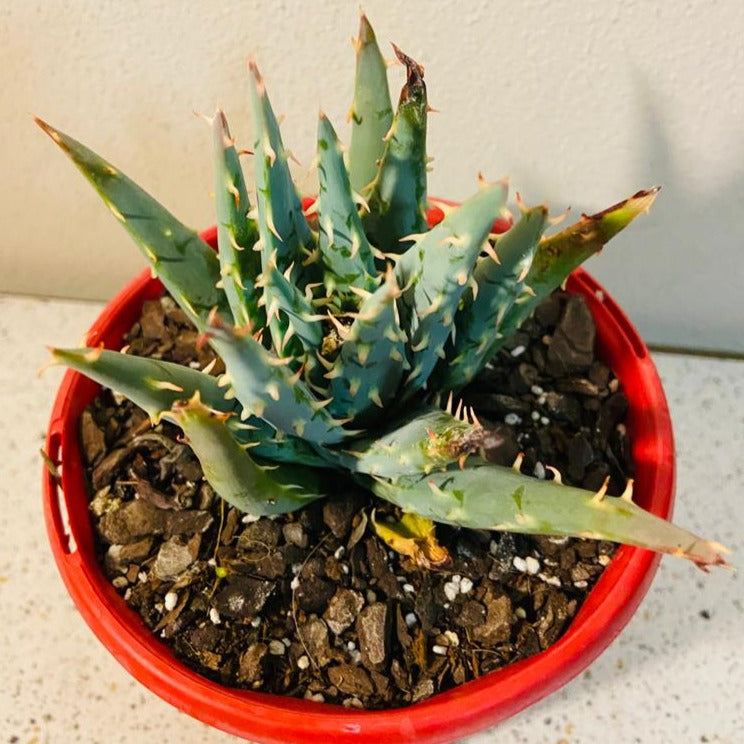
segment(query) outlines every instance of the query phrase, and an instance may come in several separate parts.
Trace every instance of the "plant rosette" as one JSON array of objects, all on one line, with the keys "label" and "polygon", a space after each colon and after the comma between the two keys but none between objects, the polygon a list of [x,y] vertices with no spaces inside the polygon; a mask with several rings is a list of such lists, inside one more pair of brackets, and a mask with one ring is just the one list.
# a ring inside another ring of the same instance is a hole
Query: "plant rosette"
[{"label": "plant rosette", "polygon": [[[391,106],[384,61],[365,17],[359,33],[351,147],[346,160],[328,118],[320,116],[318,138],[319,192],[314,203],[300,201],[291,178],[277,121],[255,64],[249,64],[254,127],[255,205],[250,201],[236,148],[221,111],[213,119],[218,225],[200,236],[182,224],[110,163],[44,122],[38,122],[87,177],[141,249],[160,281],[143,273],[109,305],[88,334],[85,349],[53,350],[53,359],[72,368],[62,383],[50,422],[44,480],[45,513],[54,555],[72,598],[97,636],[138,680],[183,711],[228,732],[266,742],[355,741],[448,741],[500,721],[558,688],[590,663],[626,624],[650,584],[661,551],[688,558],[701,567],[724,564],[721,547],[670,524],[674,479],[672,431],[661,385],[644,344],[614,301],[578,266],[651,204],[658,190],[645,191],[546,237],[550,223],[545,206],[528,208],[517,197],[518,221],[506,217],[507,183],[482,183],[478,193],[458,207],[441,201],[427,215],[425,133],[428,108],[422,67],[394,48],[408,75],[396,110]],[[150,630],[110,584],[97,560],[79,438],[80,418],[101,384],[119,391],[156,421],[178,425],[198,459],[212,490],[232,508],[256,518],[294,512],[328,494],[327,473],[335,471],[407,513],[398,524],[382,528],[370,519],[379,538],[433,572],[449,558],[436,538],[436,524],[530,534],[591,538],[622,543],[562,637],[545,651],[402,709],[366,711],[221,686],[187,668]],[[619,379],[628,401],[627,426],[636,476],[621,498],[606,496],[606,483],[593,492],[560,483],[560,477],[537,479],[487,462],[483,453],[489,432],[459,396],[545,298],[564,282],[587,303],[596,324],[598,354]],[[161,296],[164,286],[227,369],[217,379],[204,370],[116,352],[147,300]],[[414,539],[399,539],[414,524]]]},{"label": "plant rosette", "polygon": [[[236,735],[268,742],[313,742],[319,735],[333,741],[389,741],[436,742],[453,740],[504,720],[556,690],[587,667],[615,638],[632,616],[651,583],[660,555],[640,548],[621,545],[560,640],[546,651],[405,709],[367,712],[224,687],[198,675],[173,656],[172,651],[155,637],[136,612],[129,608],[105,575],[96,556],[95,541],[90,519],[88,486],[84,476],[79,436],[80,416],[98,392],[99,386],[77,372],[69,371],[61,385],[49,424],[46,451],[61,471],[59,480],[46,468],[43,473],[45,514],[53,553],[66,586],[87,624],[115,657],[139,681],[162,698],[201,721]],[[585,297],[595,319],[600,357],[617,373],[629,402],[627,421],[636,469],[635,497],[640,505],[662,518],[671,517],[674,492],[674,451],[670,418],[660,381],[644,343],[612,298],[586,273],[578,269],[569,279],[568,289]],[[87,333],[86,344],[115,349],[139,315],[143,301],[161,296],[163,286],[144,272],[114,299]],[[213,229],[203,235],[214,243]]]}]

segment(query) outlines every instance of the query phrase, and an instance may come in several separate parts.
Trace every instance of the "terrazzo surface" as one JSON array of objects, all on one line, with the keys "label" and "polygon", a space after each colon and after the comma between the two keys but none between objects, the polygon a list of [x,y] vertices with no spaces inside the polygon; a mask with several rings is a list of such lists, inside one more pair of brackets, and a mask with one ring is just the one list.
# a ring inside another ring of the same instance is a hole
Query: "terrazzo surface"
[{"label": "terrazzo surface", "polygon": [[[220,744],[239,741],[186,717],[131,679],[91,634],[66,594],[47,545],[41,509],[39,451],[61,370],[52,368],[39,379],[36,372],[48,358],[43,344],[75,345],[99,312],[97,304],[0,296],[0,347],[4,361],[0,371],[2,477],[0,481],[0,591],[0,658],[5,676],[0,689],[0,744],[84,743],[89,744],[139,744],[143,741],[190,744]],[[559,692],[498,727],[462,741],[468,744],[504,743],[584,744],[601,740],[618,744],[744,743],[744,591],[740,572],[719,570],[707,576],[686,563],[665,556],[647,599],[616,642],[583,674]],[[658,354],[655,358],[668,394],[677,439],[678,484],[675,520],[732,548],[734,563],[744,561],[744,362]]]}]

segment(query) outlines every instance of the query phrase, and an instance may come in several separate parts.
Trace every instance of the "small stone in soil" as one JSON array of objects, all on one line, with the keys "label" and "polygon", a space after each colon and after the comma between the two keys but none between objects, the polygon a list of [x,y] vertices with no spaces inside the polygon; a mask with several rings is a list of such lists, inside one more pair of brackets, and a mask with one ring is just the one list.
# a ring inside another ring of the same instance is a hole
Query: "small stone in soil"
[{"label": "small stone in soil", "polygon": [[364,608],[356,621],[356,627],[363,664],[367,667],[379,671],[384,665],[387,655],[387,624],[388,614],[387,605],[379,602]]},{"label": "small stone in soil", "polygon": [[222,616],[240,620],[244,620],[256,615],[262,610],[267,600],[274,590],[276,583],[250,577],[236,576],[229,579],[227,585],[220,589],[215,596],[215,605]]},{"label": "small stone in soil", "polygon": [[109,547],[106,554],[106,564],[109,569],[114,571],[126,569],[131,563],[138,563],[146,559],[150,553],[154,542],[153,537],[146,537],[134,542],[124,545],[115,544]]},{"label": "small stone in soil", "polygon": [[323,615],[328,627],[335,635],[339,635],[353,623],[365,603],[361,594],[352,590],[344,588],[339,588],[329,602],[326,610]]},{"label": "small stone in soil", "polygon": [[355,503],[350,499],[334,498],[332,497],[323,504],[323,520],[326,525],[331,531],[335,537],[340,538],[344,536],[349,531],[356,507]]},{"label": "small stone in soil", "polygon": [[364,669],[358,666],[345,664],[329,668],[328,673],[329,678],[332,684],[337,687],[340,691],[347,694],[367,696],[371,695],[373,691],[373,687],[368,674]]},{"label": "small stone in soil", "polygon": [[157,577],[163,580],[175,579],[181,573],[190,567],[197,557],[200,544],[200,536],[196,535],[186,542],[181,536],[172,537],[161,545],[154,566],[154,572]]},{"label": "small stone in soil", "polygon": [[309,621],[299,628],[299,634],[303,645],[310,657],[319,667],[323,667],[328,664],[332,657],[327,626],[323,620],[317,619]]},{"label": "small stone in soil", "polygon": [[307,548],[308,544],[308,537],[304,530],[303,526],[298,522],[291,522],[283,526],[282,530],[285,540],[287,543],[303,549]]},{"label": "small stone in soil", "polygon": [[251,644],[245,652],[241,655],[239,665],[238,678],[243,682],[250,683],[255,682],[261,679],[263,670],[262,665],[263,660],[268,651],[268,646],[264,643],[259,642]]},{"label": "small stone in soil", "polygon": [[594,360],[594,344],[596,331],[592,316],[584,299],[575,295],[567,295],[564,308],[559,322],[547,351],[547,371],[555,377],[570,373],[581,372],[588,369]]},{"label": "small stone in soil", "polygon": [[284,654],[286,649],[285,645],[279,640],[274,639],[269,642],[268,650],[271,655],[280,656]]},{"label": "small stone in soil", "polygon": [[507,595],[494,596],[489,590],[485,598],[486,612],[486,617],[482,625],[473,629],[473,638],[478,642],[489,648],[501,643],[508,641],[511,635],[511,628],[513,620],[512,602]]},{"label": "small stone in soil", "polygon": [[159,509],[148,502],[140,499],[135,499],[123,505],[118,509],[106,512],[99,522],[99,531],[102,537],[110,544],[128,544],[144,537],[161,534],[163,530],[164,520],[167,513]]}]

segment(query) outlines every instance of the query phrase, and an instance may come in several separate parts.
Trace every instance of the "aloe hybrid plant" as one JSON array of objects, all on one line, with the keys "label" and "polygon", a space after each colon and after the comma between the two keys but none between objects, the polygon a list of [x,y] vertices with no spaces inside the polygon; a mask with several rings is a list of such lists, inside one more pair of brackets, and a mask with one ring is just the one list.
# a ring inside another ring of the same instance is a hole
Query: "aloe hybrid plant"
[{"label": "aloe hybrid plant", "polygon": [[475,528],[608,539],[683,556],[702,566],[722,563],[721,548],[648,513],[632,502],[632,483],[620,499],[532,477],[485,462],[479,454],[486,433],[473,411],[458,405],[458,391],[473,379],[540,302],[578,266],[652,204],[658,189],[644,191],[547,237],[548,212],[545,206],[527,207],[518,200],[519,220],[500,237],[491,231],[507,200],[507,183],[481,183],[478,192],[430,228],[427,222],[427,95],[422,66],[394,48],[408,75],[395,111],[391,103],[385,63],[367,19],[363,16],[356,45],[356,75],[348,158],[328,117],[319,115],[317,145],[318,193],[313,205],[305,211],[292,179],[278,123],[257,66],[249,64],[255,197],[251,200],[236,146],[221,110],[212,119],[218,254],[112,164],[42,120],[37,122],[85,175],[133,239],[169,292],[226,364],[221,377],[170,363],[97,348],[52,349],[54,359],[125,395],[157,421],[163,418],[179,426],[202,464],[205,476],[222,499],[255,516],[289,512],[327,495],[329,471],[342,471],[381,497],[418,516],[408,521],[420,537],[431,538],[428,520]]}]

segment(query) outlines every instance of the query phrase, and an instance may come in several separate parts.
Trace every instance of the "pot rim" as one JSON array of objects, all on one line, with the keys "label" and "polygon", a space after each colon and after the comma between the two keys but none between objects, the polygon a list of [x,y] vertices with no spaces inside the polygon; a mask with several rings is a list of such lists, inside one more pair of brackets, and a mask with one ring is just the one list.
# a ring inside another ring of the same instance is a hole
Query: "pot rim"
[{"label": "pot rim", "polygon": [[[46,442],[46,453],[61,466],[61,483],[45,468],[43,472],[43,496],[45,519],[52,550],[65,585],[79,611],[96,636],[136,679],[177,708],[214,727],[262,742],[314,742],[321,737],[333,742],[447,742],[500,722],[560,688],[589,665],[608,646],[627,623],[651,584],[661,556],[648,550],[621,545],[562,637],[545,651],[408,707],[378,711],[360,711],[265,693],[229,688],[204,678],[177,660],[115,591],[98,566],[87,506],[88,500],[78,441],[78,418],[100,387],[77,372],[68,371],[60,386],[52,412]],[[618,376],[630,403],[627,421],[636,469],[635,499],[656,515],[669,519],[673,509],[675,473],[673,436],[669,411],[659,377],[642,339],[617,304],[589,274],[578,268],[568,279],[567,290],[585,296],[597,326],[598,355]],[[129,283],[105,308],[86,336],[86,344],[117,348],[144,301],[159,296],[163,286],[145,270]],[[215,227],[202,232],[202,237],[213,246],[217,240]]]}]

